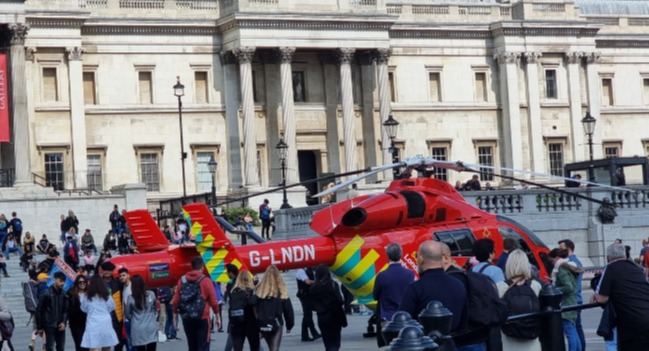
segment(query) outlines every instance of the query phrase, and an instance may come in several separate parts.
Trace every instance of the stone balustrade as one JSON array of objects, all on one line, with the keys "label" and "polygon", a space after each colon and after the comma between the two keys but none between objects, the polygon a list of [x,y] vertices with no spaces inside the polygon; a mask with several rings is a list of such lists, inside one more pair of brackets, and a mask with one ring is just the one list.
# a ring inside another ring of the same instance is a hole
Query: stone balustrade
[{"label": "stone balustrade", "polygon": [[428,21],[432,19],[439,22],[458,21],[467,16],[479,16],[480,21],[485,23],[495,21],[511,19],[511,5],[504,4],[415,4],[387,3],[386,8],[388,14],[399,16],[399,20],[420,21]]}]

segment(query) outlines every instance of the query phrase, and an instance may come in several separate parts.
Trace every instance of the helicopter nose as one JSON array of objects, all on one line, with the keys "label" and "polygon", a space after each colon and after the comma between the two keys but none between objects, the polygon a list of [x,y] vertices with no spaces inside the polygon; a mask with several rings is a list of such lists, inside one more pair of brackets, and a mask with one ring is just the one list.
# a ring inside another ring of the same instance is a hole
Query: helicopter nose
[{"label": "helicopter nose", "polygon": [[363,208],[358,207],[350,210],[343,216],[342,220],[342,224],[350,227],[357,226],[361,224],[366,220],[367,216],[367,211]]}]

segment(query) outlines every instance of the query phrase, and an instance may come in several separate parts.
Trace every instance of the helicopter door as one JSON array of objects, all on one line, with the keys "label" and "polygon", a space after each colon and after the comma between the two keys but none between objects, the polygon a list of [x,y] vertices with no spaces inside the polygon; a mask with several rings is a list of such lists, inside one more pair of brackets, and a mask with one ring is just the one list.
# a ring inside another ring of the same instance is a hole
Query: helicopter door
[{"label": "helicopter door", "polygon": [[527,255],[529,262],[535,266],[538,270],[540,268],[539,263],[535,257],[533,252],[530,248],[528,244],[518,232],[512,228],[504,226],[499,226],[498,228],[503,240],[506,238],[511,238],[515,240],[519,248]]},{"label": "helicopter door", "polygon": [[473,256],[473,245],[476,239],[470,229],[457,229],[441,231],[437,231],[433,233],[433,239],[436,241],[442,242],[448,245],[451,251],[451,256],[466,256],[468,257]]}]

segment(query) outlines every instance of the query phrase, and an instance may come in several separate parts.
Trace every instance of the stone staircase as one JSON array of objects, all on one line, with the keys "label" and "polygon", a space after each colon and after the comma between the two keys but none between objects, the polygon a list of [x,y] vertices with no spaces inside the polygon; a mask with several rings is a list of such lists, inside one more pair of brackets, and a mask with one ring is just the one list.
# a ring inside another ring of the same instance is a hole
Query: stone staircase
[{"label": "stone staircase", "polygon": [[[19,256],[14,253],[11,255],[11,259],[7,260],[7,270],[9,277],[2,277],[0,280],[0,294],[5,300],[13,315],[16,326],[25,326],[30,317],[26,311],[24,305],[21,283],[29,280],[27,273],[23,271],[19,264]],[[46,257],[43,255],[36,255],[39,261]]]}]

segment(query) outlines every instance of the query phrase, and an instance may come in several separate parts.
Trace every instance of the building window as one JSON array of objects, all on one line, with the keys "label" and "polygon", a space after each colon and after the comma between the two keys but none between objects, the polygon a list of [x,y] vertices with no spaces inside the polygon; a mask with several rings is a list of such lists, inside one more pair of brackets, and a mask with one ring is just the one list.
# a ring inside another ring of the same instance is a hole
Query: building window
[{"label": "building window", "polygon": [[45,176],[46,186],[54,188],[54,190],[64,190],[64,172],[63,153],[45,153],[44,156]]},{"label": "building window", "polygon": [[306,96],[306,92],[305,75],[304,71],[293,71],[292,74],[293,98],[294,102],[307,102]]},{"label": "building window", "polygon": [[87,154],[87,179],[88,189],[103,190],[102,166],[102,162],[101,155],[95,154]]},{"label": "building window", "polygon": [[43,91],[43,102],[54,102],[59,101],[58,86],[57,69],[54,67],[45,67],[42,69]]},{"label": "building window", "polygon": [[211,158],[217,159],[215,153],[210,151],[202,151],[196,153],[197,170],[198,184],[198,188],[197,186],[199,192],[210,192],[213,182],[212,174],[209,171],[208,164]]},{"label": "building window", "polygon": [[142,104],[153,104],[152,91],[152,72],[145,72],[141,71],[143,72],[138,72],[139,92],[139,102]]},{"label": "building window", "polygon": [[438,72],[429,72],[429,85],[430,97],[430,101],[435,102],[440,102],[441,100],[441,94],[440,73]]},{"label": "building window", "polygon": [[643,81],[644,100],[645,105],[649,105],[649,78],[644,78]]},{"label": "building window", "polygon": [[564,152],[563,143],[548,143],[548,155],[550,170],[550,174],[556,176],[564,176],[564,169],[563,171],[564,164]]},{"label": "building window", "polygon": [[[431,149],[431,156],[435,159],[441,161],[448,161],[448,148],[441,146],[433,146]],[[434,178],[441,180],[448,181],[448,170],[445,168],[435,167],[433,173]]]},{"label": "building window", "polygon": [[487,91],[487,79],[486,72],[475,72],[475,101],[480,102],[488,102]]},{"label": "building window", "polygon": [[607,106],[611,106],[614,105],[613,92],[613,80],[610,78],[603,78],[602,81],[602,104]]},{"label": "building window", "polygon": [[[493,167],[495,165],[494,154],[494,146],[488,145],[477,145],[478,163],[481,165]],[[480,175],[480,181],[494,181],[493,168],[480,167],[481,174]]]},{"label": "building window", "polygon": [[554,69],[546,69],[545,71],[546,99],[558,99],[557,84],[557,71]]},{"label": "building window", "polygon": [[392,102],[396,102],[396,95],[395,76],[395,72],[393,71],[391,71],[389,72],[388,73],[389,86],[390,92],[390,101]]},{"label": "building window", "polygon": [[603,146],[604,156],[607,158],[620,157],[621,155],[621,151],[622,147],[621,143],[615,142],[607,142],[609,143],[604,143]]},{"label": "building window", "polygon": [[[264,163],[264,148],[262,145],[258,145],[256,156],[257,170],[258,174],[259,184],[264,187],[265,182],[263,176],[262,178],[263,173],[262,171]],[[279,164],[277,167],[279,168]]]},{"label": "building window", "polygon": [[85,105],[96,105],[96,93],[95,76],[95,72],[83,72],[83,79],[84,101]]},{"label": "building window", "polygon": [[199,104],[203,104],[208,102],[208,76],[207,72],[203,71],[194,72],[195,92],[195,102]]},{"label": "building window", "polygon": [[148,153],[144,152],[139,154],[140,162],[140,181],[146,185],[147,191],[158,192],[160,191],[160,185],[159,162],[159,153]]}]

